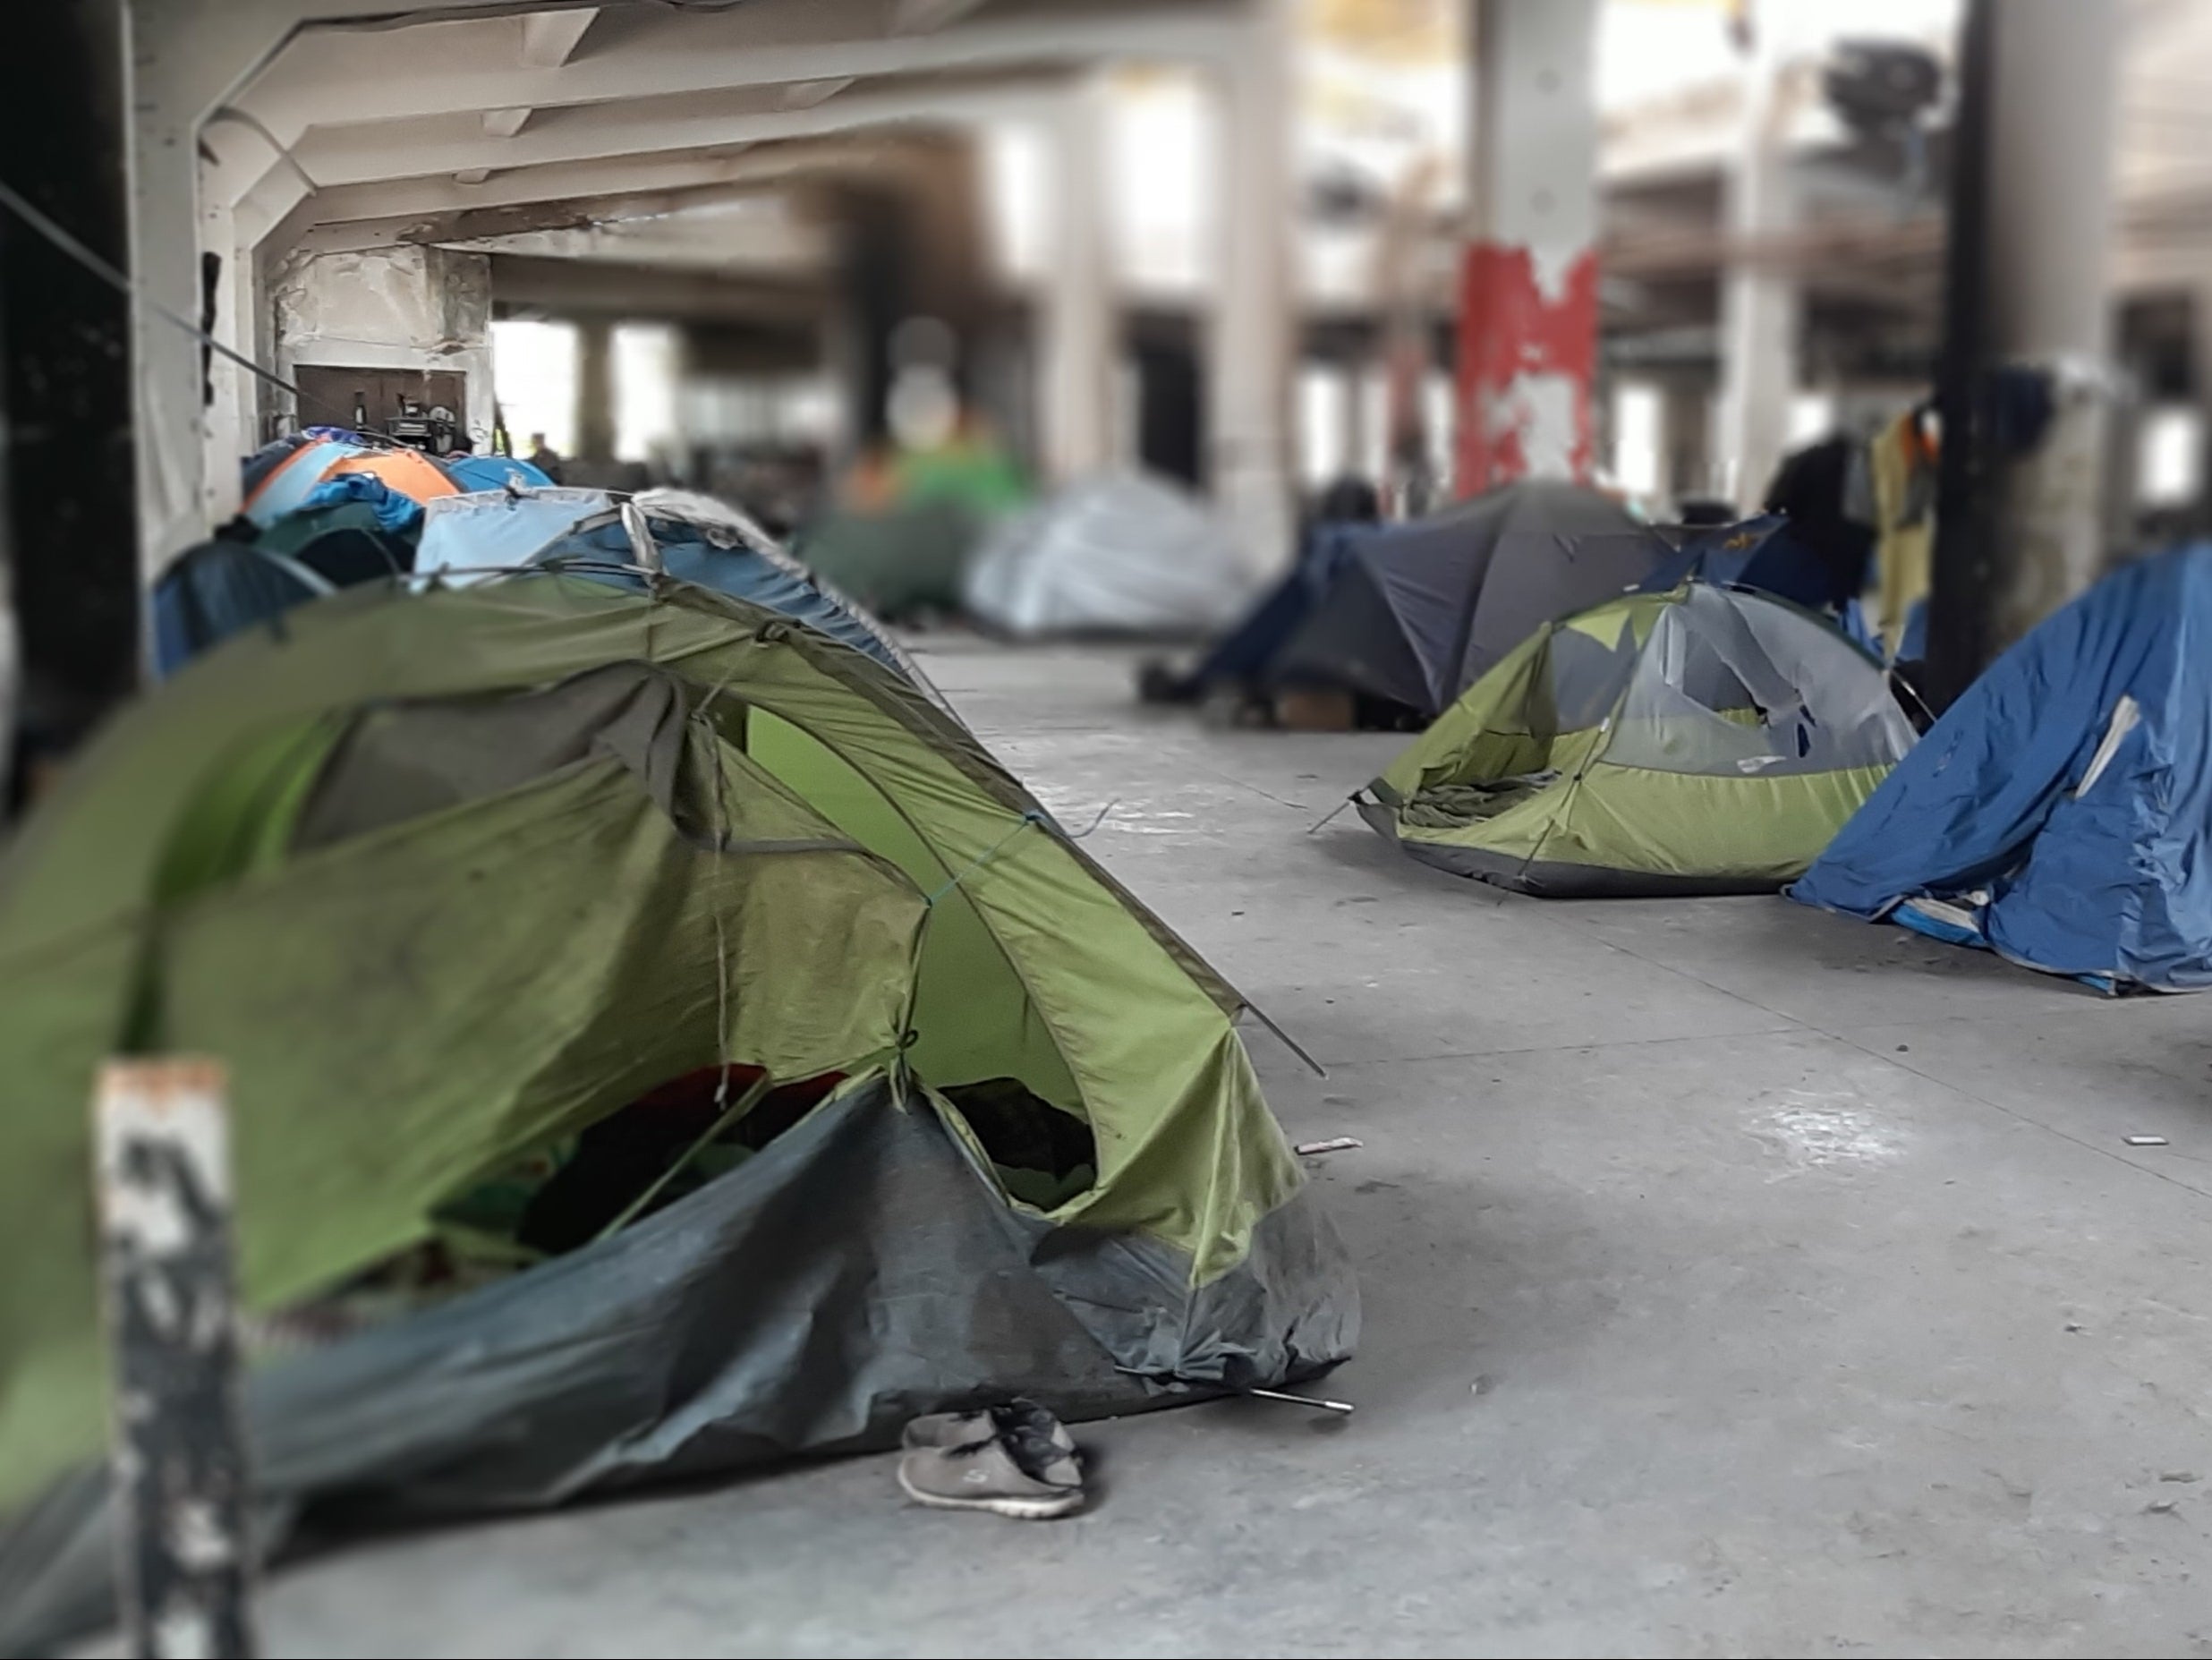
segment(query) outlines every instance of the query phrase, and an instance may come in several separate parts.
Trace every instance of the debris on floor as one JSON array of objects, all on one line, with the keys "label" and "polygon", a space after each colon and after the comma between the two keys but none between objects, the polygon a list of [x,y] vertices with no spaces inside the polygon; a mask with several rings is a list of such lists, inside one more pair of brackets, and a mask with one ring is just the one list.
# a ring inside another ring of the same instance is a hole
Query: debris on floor
[{"label": "debris on floor", "polygon": [[2135,1147],[2150,1147],[2165,1146],[2169,1145],[2168,1138],[2161,1136],[2148,1135],[2131,1135],[2124,1137],[2125,1145]]},{"label": "debris on floor", "polygon": [[1296,1144],[1294,1151],[1301,1156],[1310,1156],[1360,1148],[1365,1145],[1359,1139],[1348,1136],[1338,1136]]}]

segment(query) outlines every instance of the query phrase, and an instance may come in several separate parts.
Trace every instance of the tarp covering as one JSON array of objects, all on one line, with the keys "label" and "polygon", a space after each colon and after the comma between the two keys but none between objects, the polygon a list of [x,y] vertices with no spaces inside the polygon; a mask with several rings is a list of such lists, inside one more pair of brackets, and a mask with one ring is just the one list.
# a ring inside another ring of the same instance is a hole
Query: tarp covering
[{"label": "tarp covering", "polygon": [[2212,983],[2212,544],[2200,543],[2123,568],[2040,624],[1970,686],[1791,892],[1800,901],[1861,917],[1905,921],[1930,933],[1986,944],[2018,963],[2112,986],[2194,991]]},{"label": "tarp covering", "polygon": [[[231,1070],[242,1299],[260,1321],[438,1237],[457,1196],[525,1153],[633,1116],[667,1082],[741,1064],[775,1080],[852,1080],[727,1171],[591,1244],[268,1367],[251,1392],[265,1499],[278,1511],[334,1496],[439,1509],[548,1502],[593,1487],[885,1439],[906,1414],[1020,1388],[1078,1415],[1138,1398],[1111,1368],[1203,1386],[1278,1383],[1340,1359],[1355,1341],[1356,1297],[1340,1247],[1312,1207],[1233,1027],[1241,1000],[1165,928],[1110,882],[957,723],[869,658],[763,609],[672,581],[641,594],[551,574],[415,594],[388,586],[338,593],[208,655],[108,729],[9,847],[0,878],[0,1508],[50,1492],[0,1543],[0,1609],[82,1612],[98,1494],[64,1475],[97,1453],[105,1416],[86,1181],[86,1102],[98,1060],[122,1045],[220,1056]],[[1084,1155],[1051,1166],[1022,1145],[1058,1135]]]},{"label": "tarp covering", "polygon": [[1017,634],[1111,632],[1155,634],[1212,632],[1234,619],[1249,590],[1233,535],[1191,497],[1163,481],[1144,475],[1114,474],[1086,481],[1001,524],[970,565],[964,587],[967,609],[978,620]]},{"label": "tarp covering", "polygon": [[1665,544],[1612,500],[1579,485],[1531,481],[1505,487],[1432,517],[1401,525],[1340,531],[1325,585],[1264,671],[1276,684],[1340,685],[1432,716],[1446,707],[1537,626],[1635,587],[1669,553]]},{"label": "tarp covering", "polygon": [[1368,823],[1417,859],[1512,890],[1556,897],[1771,891],[1804,870],[1913,742],[1880,668],[1820,618],[1764,596],[1692,583],[1664,596],[1629,595],[1541,629],[1476,685],[1355,801]]}]

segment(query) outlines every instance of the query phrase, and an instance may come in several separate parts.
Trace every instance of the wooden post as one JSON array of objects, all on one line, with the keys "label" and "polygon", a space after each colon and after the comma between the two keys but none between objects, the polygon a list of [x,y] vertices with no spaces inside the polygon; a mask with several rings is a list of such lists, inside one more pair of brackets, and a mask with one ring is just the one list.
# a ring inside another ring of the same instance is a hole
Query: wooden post
[{"label": "wooden post", "polygon": [[238,1358],[230,1218],[231,1193],[225,1077],[219,1064],[200,1060],[114,1060],[102,1069],[94,1108],[94,1138],[103,1293],[110,1348],[119,1606],[134,1653],[141,1656],[247,1656],[254,1651],[249,1619],[250,1500],[238,1393]]}]

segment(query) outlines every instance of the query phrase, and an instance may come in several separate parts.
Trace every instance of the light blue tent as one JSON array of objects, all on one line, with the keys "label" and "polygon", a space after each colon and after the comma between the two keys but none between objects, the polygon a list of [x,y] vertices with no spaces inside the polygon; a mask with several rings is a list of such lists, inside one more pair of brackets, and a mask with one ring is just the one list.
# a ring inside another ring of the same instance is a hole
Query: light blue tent
[{"label": "light blue tent", "polygon": [[782,551],[767,533],[727,505],[680,492],[655,491],[633,498],[594,489],[508,489],[441,498],[428,508],[413,567],[416,575],[459,583],[533,567],[558,568],[613,585],[642,589],[656,572],[774,610],[876,660],[935,697],[925,678],[881,624]]},{"label": "light blue tent", "polygon": [[2106,989],[2199,990],[2212,984],[2212,543],[2200,543],[2123,568],[2046,620],[1989,668],[1918,745],[1790,892],[1799,901],[1873,920],[1892,920],[1936,937],[1986,947],[2028,966],[2080,978]]}]

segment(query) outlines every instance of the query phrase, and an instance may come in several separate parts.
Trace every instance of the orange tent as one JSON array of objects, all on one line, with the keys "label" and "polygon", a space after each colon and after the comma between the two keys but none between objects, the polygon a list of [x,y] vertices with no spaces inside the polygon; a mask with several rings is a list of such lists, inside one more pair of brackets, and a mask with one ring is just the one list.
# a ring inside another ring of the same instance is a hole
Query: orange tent
[{"label": "orange tent", "polygon": [[325,479],[349,473],[367,473],[377,477],[393,489],[420,502],[461,492],[447,474],[428,455],[412,448],[371,449],[347,455],[326,469]]},{"label": "orange tent", "polygon": [[393,490],[421,503],[460,490],[437,462],[421,451],[397,447],[374,447],[344,438],[319,438],[305,441],[252,484],[242,505],[247,517],[265,527],[299,507],[317,485],[328,479],[353,472],[375,476]]}]

